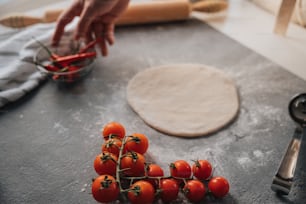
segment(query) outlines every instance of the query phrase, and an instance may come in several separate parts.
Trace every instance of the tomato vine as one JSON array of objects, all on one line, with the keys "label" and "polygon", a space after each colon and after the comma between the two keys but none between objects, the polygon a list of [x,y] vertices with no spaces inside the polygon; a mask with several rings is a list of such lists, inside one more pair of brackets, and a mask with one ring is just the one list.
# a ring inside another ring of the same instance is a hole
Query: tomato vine
[{"label": "tomato vine", "polygon": [[[124,126],[116,122],[110,122],[104,126],[102,133],[104,140],[102,147],[106,146],[114,140],[119,140],[121,145],[117,145],[119,150],[117,155],[107,149],[102,148],[102,152],[95,158],[94,167],[99,176],[93,181],[92,190],[93,197],[99,202],[107,200],[107,202],[118,200],[120,195],[129,200],[132,204],[145,203],[152,203],[159,199],[163,202],[168,203],[177,200],[180,192],[191,202],[197,202],[203,200],[205,196],[209,194],[217,198],[224,198],[229,192],[229,183],[226,178],[219,176],[213,176],[213,169],[211,163],[206,160],[194,160],[192,167],[186,160],[177,160],[169,164],[170,175],[165,176],[163,170],[158,164],[146,162],[145,155],[149,145],[148,139],[144,134],[136,133],[129,136],[125,136],[125,130]],[[127,148],[127,146],[131,141],[133,144]],[[115,165],[106,164],[106,162],[110,162]],[[100,181],[97,184],[96,180]],[[104,172],[110,172],[109,174]]]}]

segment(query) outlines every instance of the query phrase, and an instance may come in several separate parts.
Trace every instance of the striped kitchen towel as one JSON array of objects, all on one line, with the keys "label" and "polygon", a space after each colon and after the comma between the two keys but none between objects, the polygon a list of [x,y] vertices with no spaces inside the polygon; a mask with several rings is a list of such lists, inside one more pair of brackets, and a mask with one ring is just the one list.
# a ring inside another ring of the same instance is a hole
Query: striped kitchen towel
[{"label": "striped kitchen towel", "polygon": [[[29,63],[29,61],[33,61],[33,57],[35,53],[40,47],[39,43],[37,43],[37,40],[45,44],[50,44],[52,35],[56,24],[53,23],[49,24],[39,24],[19,30],[11,30],[4,32],[0,32],[0,107],[20,99],[35,88],[39,86],[47,77],[38,71],[33,63]],[[74,28],[74,23],[68,26],[64,37],[71,36],[73,26]],[[0,27],[0,31],[4,29],[4,27]]]},{"label": "striped kitchen towel", "polygon": [[35,53],[39,47],[39,44],[32,38],[34,37],[39,40],[43,42],[47,42],[51,35],[52,29],[55,26],[43,24],[42,25],[38,25],[21,30],[13,30],[6,34],[1,34],[0,39],[0,107],[17,100],[21,98],[26,94],[38,86],[45,78],[36,68],[35,65],[25,61],[33,61],[33,57]]}]

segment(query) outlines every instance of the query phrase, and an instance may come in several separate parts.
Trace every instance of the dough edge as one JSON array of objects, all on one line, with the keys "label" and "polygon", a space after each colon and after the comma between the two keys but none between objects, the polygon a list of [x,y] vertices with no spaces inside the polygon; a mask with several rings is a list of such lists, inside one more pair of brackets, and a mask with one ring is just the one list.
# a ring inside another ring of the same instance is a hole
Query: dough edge
[{"label": "dough edge", "polygon": [[[240,98],[238,89],[234,81],[228,74],[221,70],[212,66],[204,64],[183,63],[181,64],[169,64],[149,67],[144,70],[138,72],[134,76],[128,83],[127,90],[127,100],[129,105],[136,114],[149,126],[161,133],[171,136],[191,138],[196,137],[208,136],[221,130],[232,123],[234,119],[238,116],[240,107]],[[220,74],[221,78],[223,78],[232,84],[234,89],[236,102],[231,117],[228,117],[227,120],[222,123],[218,124],[215,128],[212,128],[206,131],[193,131],[195,132],[173,130],[161,127],[155,124],[154,118],[152,122],[143,112],[136,109],[138,108],[133,105],[133,102],[129,93],[129,90],[134,80],[136,80],[141,76],[147,72],[157,71],[158,69],[169,68],[173,67],[180,67],[178,68],[190,67],[194,68],[198,67],[207,69]]]}]

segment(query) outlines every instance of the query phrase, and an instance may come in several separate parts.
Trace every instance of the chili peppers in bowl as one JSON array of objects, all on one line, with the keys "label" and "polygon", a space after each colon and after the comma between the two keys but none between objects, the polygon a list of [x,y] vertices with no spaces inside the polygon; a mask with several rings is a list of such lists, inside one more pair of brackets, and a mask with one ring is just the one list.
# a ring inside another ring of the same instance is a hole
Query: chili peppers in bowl
[{"label": "chili peppers in bowl", "polygon": [[93,69],[95,61],[97,54],[94,47],[98,40],[93,41],[86,45],[72,40],[62,42],[58,47],[47,46],[38,41],[41,47],[38,50],[34,57],[34,62],[38,70],[44,74],[45,74],[54,81],[58,82],[71,83],[78,81],[83,78]]}]

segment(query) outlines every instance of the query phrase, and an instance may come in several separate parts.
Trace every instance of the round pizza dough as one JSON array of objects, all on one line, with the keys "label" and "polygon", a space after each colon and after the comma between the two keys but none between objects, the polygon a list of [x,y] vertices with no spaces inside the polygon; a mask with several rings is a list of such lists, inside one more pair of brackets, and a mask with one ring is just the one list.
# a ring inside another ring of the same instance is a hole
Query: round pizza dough
[{"label": "round pizza dough", "polygon": [[237,114],[239,109],[239,99],[236,87],[234,81],[221,71],[215,68],[204,65],[192,64],[181,64],[177,65],[168,65],[147,69],[135,75],[128,84],[127,89],[127,99],[129,104],[136,113],[150,126],[159,131],[169,135],[187,137],[192,137],[208,135],[222,128],[233,120]]}]

